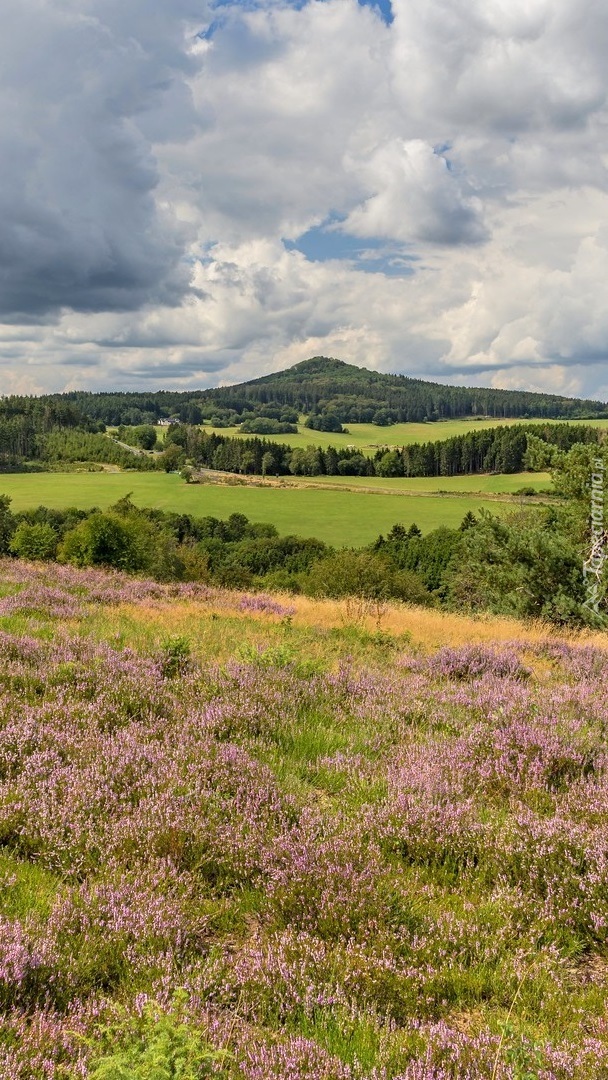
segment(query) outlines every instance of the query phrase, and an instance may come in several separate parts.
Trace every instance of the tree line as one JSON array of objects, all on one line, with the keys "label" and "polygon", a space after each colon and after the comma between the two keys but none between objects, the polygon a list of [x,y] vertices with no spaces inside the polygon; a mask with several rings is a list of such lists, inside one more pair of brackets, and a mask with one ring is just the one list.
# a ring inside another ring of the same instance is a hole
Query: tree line
[{"label": "tree line", "polygon": [[567,451],[576,444],[597,444],[602,436],[601,429],[581,424],[555,423],[543,425],[525,423],[469,432],[445,440],[413,444],[397,451],[379,452],[375,455],[374,462],[379,475],[392,476],[447,476],[483,473],[514,473],[529,468],[544,468],[545,464],[536,465],[538,458],[532,455],[529,448],[539,443],[551,446],[560,451]]},{"label": "tree line", "polygon": [[602,436],[601,430],[587,425],[555,424],[520,424],[470,432],[447,439],[392,449],[379,449],[373,457],[367,457],[354,448],[314,447],[296,448],[263,439],[228,436],[182,425],[170,427],[166,435],[164,466],[180,467],[189,462],[195,467],[245,474],[314,476],[319,475],[349,475],[395,477],[433,477],[495,472],[506,473],[519,472],[526,468],[543,469],[551,463],[552,455],[546,461],[528,447],[549,446],[560,452],[566,452],[575,444],[597,444]]},{"label": "tree line", "polygon": [[28,459],[34,460],[40,457],[44,438],[53,431],[60,430],[68,432],[79,428],[83,431],[94,433],[99,427],[70,403],[64,400],[54,402],[38,398],[11,397],[0,398],[0,466],[14,465]]},{"label": "tree line", "polygon": [[[248,438],[231,436],[194,425],[178,424],[168,426],[163,450],[154,454],[146,453],[158,448],[157,432],[153,425],[121,426],[114,441],[98,429],[100,425],[84,417],[77,408],[62,402],[56,408],[37,399],[25,399],[24,412],[18,412],[24,399],[12,399],[0,401],[0,470],[41,469],[88,463],[115,465],[123,469],[176,471],[187,465],[239,474],[287,476],[345,475],[395,477],[437,477],[496,472],[509,473],[550,467],[556,453],[566,452],[575,444],[597,444],[603,436],[601,430],[588,425],[563,423],[521,424],[471,431],[447,439],[394,448],[379,448],[371,458],[351,446],[295,448],[252,433]],[[249,429],[262,432],[289,429],[288,422],[258,419],[260,425],[251,424]]]}]

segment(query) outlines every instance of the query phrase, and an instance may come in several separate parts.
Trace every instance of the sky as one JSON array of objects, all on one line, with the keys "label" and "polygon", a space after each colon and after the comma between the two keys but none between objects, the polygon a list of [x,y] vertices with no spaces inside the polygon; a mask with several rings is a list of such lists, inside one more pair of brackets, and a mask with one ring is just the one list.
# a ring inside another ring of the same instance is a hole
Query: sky
[{"label": "sky", "polygon": [[0,394],[70,390],[190,389],[244,381],[319,354],[364,366],[454,384],[543,390],[608,400],[608,5],[602,0],[110,0],[4,0],[0,59]]}]

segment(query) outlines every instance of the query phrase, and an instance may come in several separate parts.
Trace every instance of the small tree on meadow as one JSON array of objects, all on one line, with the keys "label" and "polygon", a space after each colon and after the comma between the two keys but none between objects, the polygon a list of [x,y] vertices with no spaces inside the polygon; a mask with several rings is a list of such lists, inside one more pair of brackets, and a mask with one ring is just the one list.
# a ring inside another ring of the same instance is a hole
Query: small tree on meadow
[{"label": "small tree on meadow", "polygon": [[276,469],[276,464],[274,456],[271,452],[268,451],[263,454],[261,464],[263,478],[270,472],[272,472]]},{"label": "small tree on meadow", "polygon": [[136,429],[135,433],[135,441],[138,446],[145,450],[153,450],[157,443],[157,433],[155,427],[151,425],[144,425]]},{"label": "small tree on meadow", "polygon": [[368,616],[374,616],[379,624],[388,600],[395,599],[417,604],[429,603],[430,597],[419,577],[410,571],[395,570],[388,561],[376,553],[363,551],[343,550],[320,560],[312,566],[305,584],[305,591],[311,594],[336,599],[345,599],[347,618],[359,621]]}]

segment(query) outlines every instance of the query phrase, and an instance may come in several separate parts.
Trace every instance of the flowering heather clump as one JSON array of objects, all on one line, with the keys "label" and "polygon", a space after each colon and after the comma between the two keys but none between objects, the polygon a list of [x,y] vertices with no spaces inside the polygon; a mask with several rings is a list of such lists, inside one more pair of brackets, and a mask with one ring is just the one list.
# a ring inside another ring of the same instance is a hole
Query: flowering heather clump
[{"label": "flowering heather clump", "polygon": [[548,657],[558,663],[563,671],[578,679],[596,678],[608,675],[608,652],[590,646],[574,647],[564,642],[558,641],[545,641],[537,649],[539,655]]},{"label": "flowering heather clump", "polygon": [[271,1077],[277,1080],[352,1080],[354,1074],[352,1069],[328,1053],[312,1040],[297,1036],[292,1036],[282,1043],[265,1046],[256,1045],[245,1047],[241,1062],[242,1076],[247,1080],[266,1080]]},{"label": "flowering heather clump", "polygon": [[275,598],[264,594],[258,594],[256,595],[244,595],[239,601],[238,605],[241,610],[254,613],[264,613],[271,614],[283,617],[288,617],[293,615],[296,609],[292,606],[287,606],[278,602]]},{"label": "flowering heather clump", "polygon": [[[135,578],[114,570],[107,570],[91,567],[81,570],[72,566],[53,563],[26,563],[21,560],[0,560],[0,580],[11,585],[21,586],[22,591],[15,594],[17,599],[25,594],[27,598],[40,601],[39,606],[29,610],[44,610],[44,599],[50,589],[56,597],[73,598],[73,602],[109,604],[167,601],[176,599],[226,602],[226,597],[221,591],[198,583],[180,583],[162,584],[151,580]],[[1,612],[6,615],[11,608]],[[53,597],[48,593],[49,601]]]},{"label": "flowering heather clump", "polygon": [[522,665],[520,657],[511,649],[495,649],[480,645],[473,645],[457,648],[441,648],[428,663],[429,670],[436,675],[452,679],[475,679],[491,673],[499,678],[512,678],[517,679],[526,678],[530,673],[528,669]]},{"label": "flowering heather clump", "polygon": [[[289,651],[248,642],[250,619],[242,621],[246,660],[220,665],[189,653],[187,663],[167,668],[167,649],[146,656],[87,637],[87,615],[94,603],[107,605],[108,625],[119,600],[171,603],[211,596],[216,619],[225,595],[191,586],[172,588],[108,573],[5,562],[0,637],[0,1076],[9,1080],[51,1080],[102,1075],[114,1051],[145,1063],[147,1048],[198,1047],[209,1073],[235,1080],[587,1080],[608,1075],[608,809],[606,653],[550,641],[537,646],[447,648],[430,657],[376,658],[366,670],[303,664],[308,639],[290,626]],[[286,613],[266,597],[231,598],[224,610],[242,609],[275,633],[266,616]],[[8,632],[16,613],[30,632]],[[76,630],[58,629],[57,618],[77,620]],[[539,675],[523,661],[536,651]]]},{"label": "flowering heather clump", "polygon": [[82,569],[55,563],[32,563],[11,559],[0,559],[0,582],[18,588],[0,599],[0,615],[43,613],[48,617],[77,618],[85,614],[87,604],[114,605],[118,604],[171,603],[178,601],[188,601],[210,603],[218,610],[235,609],[256,615],[262,614],[289,617],[295,613],[295,608],[278,602],[275,598],[265,594],[239,595],[197,582],[174,582],[166,584],[142,578],[136,578],[115,570],[108,570],[92,567]]},{"label": "flowering heather clump", "polygon": [[82,603],[78,597],[66,593],[60,589],[37,583],[36,585],[23,587],[19,592],[0,599],[0,617],[12,614],[43,614],[49,617],[55,617],[65,619],[72,619],[82,615],[84,611]]}]

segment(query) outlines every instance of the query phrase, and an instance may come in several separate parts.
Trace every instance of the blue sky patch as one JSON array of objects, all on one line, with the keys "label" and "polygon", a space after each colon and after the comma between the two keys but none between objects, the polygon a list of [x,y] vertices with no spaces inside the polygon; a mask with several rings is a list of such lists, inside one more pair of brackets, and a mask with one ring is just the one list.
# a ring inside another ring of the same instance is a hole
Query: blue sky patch
[{"label": "blue sky patch", "polygon": [[414,265],[416,257],[408,253],[404,248],[380,239],[359,238],[330,228],[326,224],[310,229],[295,240],[283,238],[283,243],[287,251],[299,251],[311,262],[323,262],[333,260],[341,260],[349,263],[356,269],[384,274],[390,276],[408,276],[414,273]]},{"label": "blue sky patch", "polygon": [[394,16],[393,14],[391,0],[358,0],[361,6],[370,6],[376,9],[381,15],[385,23],[389,25],[393,22]]},{"label": "blue sky patch", "polygon": [[[359,6],[368,6],[374,8],[379,14],[385,23],[389,26],[393,21],[394,16],[393,14],[391,0],[358,0]],[[264,0],[215,0],[213,7],[217,9],[229,7],[246,10],[252,10],[267,6]],[[299,9],[305,7],[309,0],[290,0],[290,6]]]}]

